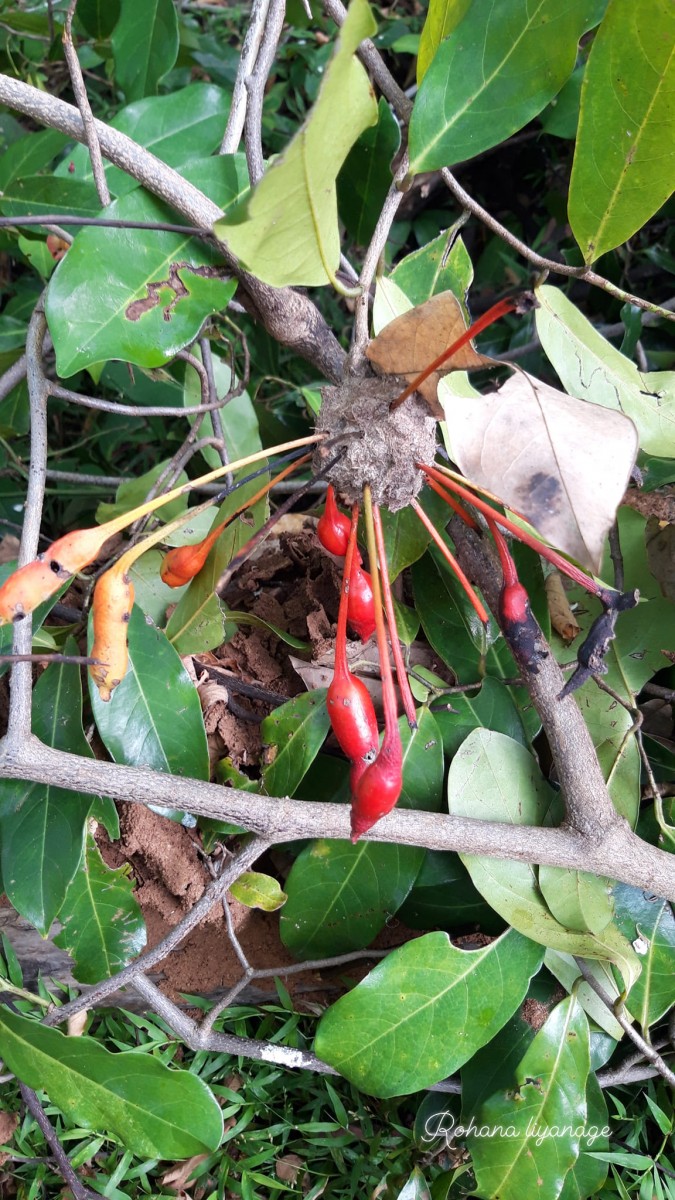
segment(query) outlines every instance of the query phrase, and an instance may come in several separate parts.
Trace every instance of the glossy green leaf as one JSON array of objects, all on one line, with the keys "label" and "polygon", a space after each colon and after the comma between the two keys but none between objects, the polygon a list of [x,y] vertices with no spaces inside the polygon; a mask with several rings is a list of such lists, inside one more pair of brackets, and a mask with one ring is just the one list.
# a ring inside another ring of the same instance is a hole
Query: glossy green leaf
[{"label": "glossy green leaf", "polygon": [[396,1197],[396,1200],[431,1200],[431,1194],[421,1171],[418,1167],[415,1167],[405,1184]]},{"label": "glossy green leaf", "polygon": [[259,278],[274,286],[298,284],[319,286],[333,281],[339,264],[340,250],[335,179],[348,153],[363,130],[377,121],[377,104],[365,71],[354,54],[361,41],[375,32],[376,27],[366,0],[352,0],[338,39],[336,51],[325,72],[317,99],[306,122],[278,160],[269,168],[253,192],[243,220],[218,222],[214,229],[246,267]]},{"label": "glossy green leaf", "polygon": [[[13,906],[45,936],[62,905],[82,857],[87,818],[92,806],[92,797],[74,791],[23,781],[1,780],[0,785],[0,834],[2,878],[6,893]],[[93,757],[82,728],[82,695],[80,669],[75,664],[51,664],[38,680],[33,693],[33,731],[39,739],[56,749],[87,757]]]},{"label": "glossy green leaf", "polygon": [[[179,654],[203,653],[222,644],[237,628],[231,623],[228,629],[226,608],[215,593],[215,588],[222,573],[233,557],[263,524],[268,512],[268,504],[265,498],[248,511],[246,522],[238,517],[225,530],[212,549],[202,570],[192,581],[172,613],[166,628],[167,636]],[[244,502],[247,496],[252,497],[262,485],[263,479],[259,478],[230,493],[212,519],[212,523],[217,525]]]},{"label": "glossy green leaf", "polygon": [[[66,378],[84,367],[115,357],[147,368],[164,364],[196,337],[206,316],[226,306],[235,289],[235,282],[226,278],[224,269],[214,252],[188,235],[154,232],[150,235],[137,230],[86,228],[80,233],[52,277],[47,294],[46,314],[56,350],[58,374]],[[167,207],[140,190],[112,203],[105,212],[111,217],[145,221],[169,220]]]},{"label": "glossy green leaf", "polygon": [[291,796],[321,748],[330,727],[326,704],[326,689],[316,689],[310,692],[300,694],[273,711],[261,724],[261,736],[265,750],[266,764],[263,769],[263,786],[268,795]]},{"label": "glossy green leaf", "polygon": [[577,66],[558,94],[551,102],[541,115],[540,119],[543,130],[548,133],[562,138],[571,139],[575,138],[578,126],[581,94],[581,89],[586,63]]},{"label": "glossy green leaf", "polygon": [[121,0],[121,13],[112,33],[112,47],[115,64],[115,78],[128,102],[156,93],[159,81],[175,64],[179,47],[179,35],[177,13],[172,0],[145,0],[140,4],[135,0]]},{"label": "glossy green leaf", "polygon": [[593,1071],[588,1074],[586,1090],[586,1115],[585,1130],[581,1139],[579,1156],[568,1173],[558,1200],[586,1200],[600,1190],[605,1181],[608,1171],[606,1163],[597,1158],[592,1157],[593,1153],[606,1152],[609,1148],[609,1114],[603,1092]]},{"label": "glossy green leaf", "polygon": [[146,928],[140,908],[134,896],[134,888],[128,865],[115,870],[106,866],[91,835],[87,841],[83,860],[69,886],[65,901],[59,913],[62,930],[54,940],[55,944],[68,951],[74,959],[73,974],[79,982],[91,984],[107,978],[125,966],[140,953],[146,943]]},{"label": "glossy green leaf", "polygon": [[0,1053],[6,1064],[27,1086],[46,1092],[51,1100],[73,1123],[118,1137],[128,1151],[145,1158],[180,1159],[216,1149],[222,1136],[223,1120],[219,1105],[202,1080],[189,1071],[169,1069],[151,1055],[132,1052],[111,1053],[95,1040],[86,1036],[70,1037],[2,1008],[0,1012]]},{"label": "glossy green leaf", "polygon": [[505,924],[494,912],[474,887],[467,871],[456,853],[428,850],[412,888],[397,913],[398,918],[409,928],[427,930],[440,929],[452,932],[476,925],[484,932],[491,934],[502,932]]},{"label": "glossy green leaf", "polygon": [[230,893],[234,898],[247,907],[260,909],[265,912],[272,912],[278,910],[286,903],[287,895],[281,888],[277,880],[271,876],[258,872],[245,872],[230,886]]},{"label": "glossy green leaf", "polygon": [[446,40],[441,43],[423,79],[416,99],[410,126],[411,171],[415,173],[441,168],[468,159],[505,140],[538,114],[557,93],[574,68],[579,40],[589,25],[590,0],[570,0],[562,9],[557,0],[501,0],[497,6],[492,0],[474,0],[463,19]]},{"label": "glossy green leaf", "polygon": [[633,421],[637,428],[642,449],[657,457],[675,457],[675,372],[641,373],[634,364],[600,334],[565,295],[562,290],[546,285],[536,290],[540,306],[536,313],[537,332],[546,353],[568,393],[596,404],[621,411]]},{"label": "glossy green leaf", "polygon": [[452,227],[417,250],[404,257],[393,270],[390,277],[406,295],[413,306],[421,304],[436,294],[450,290],[462,303],[473,278],[473,265],[457,227]]},{"label": "glossy green leaf", "polygon": [[3,215],[46,214],[57,212],[75,216],[85,216],[100,215],[101,205],[94,185],[70,179],[61,179],[54,176],[38,176],[20,176],[7,185],[0,199],[0,208]]},{"label": "glossy green leaf", "polygon": [[[150,97],[135,102],[122,109],[110,122],[112,128],[127,135],[168,165],[181,170],[190,162],[205,158],[216,150],[220,143],[229,108],[229,97],[221,88],[205,83],[195,83],[166,95]],[[90,157],[86,146],[80,145],[74,147],[67,160],[56,168],[56,175],[71,175],[78,180],[91,181],[93,177]],[[138,182],[119,168],[106,163],[104,169],[111,194],[118,197],[139,187]],[[245,157],[225,155],[213,160],[210,170],[219,170],[216,164]],[[213,193],[194,180],[216,203],[222,203]]]},{"label": "glossy green leaf", "polygon": [[120,15],[121,7],[121,0],[79,0],[77,7],[77,20],[83,27],[89,35],[98,40],[108,38],[112,32]]},{"label": "glossy green leaf", "polygon": [[[524,747],[499,733],[476,729],[463,743],[451,764],[448,780],[449,810],[454,815],[519,825],[543,825],[556,794],[542,776],[532,756]],[[549,947],[575,955],[614,962],[629,986],[640,972],[640,963],[629,943],[612,923],[596,934],[568,929],[550,912],[539,887],[537,868],[531,864],[461,855],[475,887],[501,916],[526,936]]]},{"label": "glossy green leaf", "polygon": [[430,0],[427,13],[420,40],[417,64],[417,83],[420,84],[433,59],[438,48],[444,39],[448,37],[463,18],[471,6],[472,0]]},{"label": "glossy green leaf", "polygon": [[534,1194],[557,1198],[569,1170],[578,1157],[586,1120],[586,1084],[590,1066],[588,1021],[583,1011],[573,998],[567,998],[555,1008],[525,1053],[515,1073],[514,1086],[495,1094],[484,1102],[475,1117],[475,1124],[494,1130],[494,1136],[469,1137],[478,1196],[514,1200]]},{"label": "glossy green leaf", "polygon": [[285,884],[288,900],[281,915],[280,933],[283,944],[298,959],[322,958],[367,947],[395,913],[412,886],[424,856],[421,848],[381,844],[363,840],[354,845],[349,842],[316,840],[304,849],[295,861]]},{"label": "glossy green leaf", "polygon": [[[143,474],[123,483],[118,487],[114,502],[101,502],[96,509],[96,522],[103,524],[136,508],[147,499],[149,493],[169,464],[169,459],[156,464]],[[178,497],[160,509],[158,514],[162,521],[168,522],[188,511],[188,494]],[[175,479],[171,486],[182,486],[188,482],[188,475],[183,470]]]},{"label": "glossy green leaf", "polygon": [[675,186],[675,12],[669,0],[654,0],[638,7],[630,0],[610,0],[607,12],[592,45],[582,86],[580,119],[569,193],[569,221],[588,264],[627,240],[647,222],[669,198]]},{"label": "glossy green leaf", "polygon": [[675,974],[673,970],[675,947],[675,917],[670,903],[647,892],[621,884],[616,887],[615,896],[617,922],[622,932],[635,945],[637,941],[643,969],[641,975],[633,985],[626,1001],[627,1009],[645,1031],[665,1014],[675,1002]]},{"label": "glossy green leaf", "polygon": [[[385,544],[388,573],[392,581],[398,577],[404,569],[421,558],[430,542],[430,536],[413,510],[409,506],[393,514],[384,506],[380,509]],[[420,503],[437,526],[450,515],[447,506],[435,493],[424,491],[420,498]]]},{"label": "glossy green leaf", "polygon": [[25,135],[8,147],[4,148],[0,160],[0,188],[4,192],[12,181],[32,176],[48,165],[60,152],[66,143],[66,136],[55,130],[44,130]]},{"label": "glossy green leaf", "polygon": [[89,689],[94,716],[100,736],[114,761],[198,779],[209,779],[209,760],[205,729],[198,695],[176,651],[162,632],[148,622],[138,607],[134,606],[128,628],[129,642],[129,665],[126,676],[115,690],[109,702],[103,702],[90,676]]},{"label": "glossy green leaf", "polygon": [[392,179],[391,164],[400,144],[400,132],[398,124],[386,100],[382,97],[379,102],[377,124],[363,132],[348,154],[337,178],[337,191],[339,214],[351,239],[359,245],[367,247],[372,236]]},{"label": "glossy green leaf", "polygon": [[[612,1012],[582,976],[577,960],[571,955],[547,948],[543,963],[552,975],[559,981],[569,994],[573,992],[589,1017],[617,1043],[623,1038],[624,1032]],[[612,1001],[617,1000],[620,992],[610,964],[585,959],[583,963],[585,968],[603,988]]]},{"label": "glossy green leaf", "polygon": [[171,588],[162,581],[160,571],[164,556],[161,550],[155,548],[148,551],[135,561],[129,573],[135,592],[135,602],[145,615],[149,617],[157,626],[162,627],[167,609],[176,605],[187,591],[187,585],[180,588]]},{"label": "glossy green leaf", "polygon": [[503,1026],[525,996],[530,978],[538,969],[543,955],[540,948],[511,929],[500,938],[477,950],[462,951],[451,944],[446,934],[438,932],[425,935],[394,951],[351,991],[330,1007],[321,1019],[315,1041],[315,1053],[367,1093],[384,1097],[408,1094],[431,1085],[458,1069]]},{"label": "glossy green leaf", "polygon": [[425,708],[418,712],[416,729],[411,731],[405,718],[400,718],[399,727],[403,751],[402,791],[398,802],[398,807],[419,809],[426,811],[440,811],[443,801],[444,761],[442,739],[434,716]]},{"label": "glossy green leaf", "polygon": [[476,691],[439,697],[434,703],[435,710],[446,701],[455,711],[444,712],[437,709],[434,713],[443,741],[445,754],[451,758],[471,731],[476,728],[486,728],[498,731],[526,745],[526,735],[510,690],[494,678],[486,677]]}]

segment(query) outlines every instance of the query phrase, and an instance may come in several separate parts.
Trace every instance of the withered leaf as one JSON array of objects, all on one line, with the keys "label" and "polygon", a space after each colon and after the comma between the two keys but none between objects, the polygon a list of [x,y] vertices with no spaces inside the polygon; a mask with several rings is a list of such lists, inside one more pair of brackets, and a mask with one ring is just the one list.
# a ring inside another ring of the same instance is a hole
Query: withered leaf
[{"label": "withered leaf", "polygon": [[546,540],[594,571],[599,569],[604,542],[624,493],[638,449],[638,435],[633,422],[622,414],[567,395],[520,370],[496,393],[469,399],[455,395],[447,411],[454,459],[467,478],[500,496],[511,507],[522,514]]},{"label": "withered leaf", "polygon": [[[467,330],[467,324],[460,303],[450,290],[431,297],[428,301],[409,310],[386,325],[367,347],[366,354],[378,374],[393,374],[402,376],[410,382]],[[437,385],[441,377],[450,371],[476,369],[489,365],[492,361],[479,354],[470,341],[418,387],[436,419],[444,419],[444,414],[437,398]]]}]

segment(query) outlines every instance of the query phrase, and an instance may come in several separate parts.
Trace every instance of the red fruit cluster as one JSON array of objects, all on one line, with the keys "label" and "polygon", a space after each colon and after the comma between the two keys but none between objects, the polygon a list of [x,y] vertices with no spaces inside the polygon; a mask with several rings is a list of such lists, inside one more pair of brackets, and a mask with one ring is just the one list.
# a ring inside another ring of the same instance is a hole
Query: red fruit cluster
[{"label": "red fruit cluster", "polygon": [[[370,638],[375,630],[374,603],[371,576],[361,567],[362,559],[357,547],[355,548],[354,561],[351,567],[348,592],[347,620],[354,633],[364,642]],[[321,543],[326,550],[337,557],[345,557],[349,541],[351,524],[349,520],[337,507],[333,486],[329,485],[327,489],[325,508],[317,526],[317,535]]]}]

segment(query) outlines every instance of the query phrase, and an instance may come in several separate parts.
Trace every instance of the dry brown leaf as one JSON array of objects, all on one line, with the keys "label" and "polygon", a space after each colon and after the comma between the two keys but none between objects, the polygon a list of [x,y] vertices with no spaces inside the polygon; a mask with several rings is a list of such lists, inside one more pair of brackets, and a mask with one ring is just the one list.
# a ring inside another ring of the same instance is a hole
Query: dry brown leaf
[{"label": "dry brown leaf", "polygon": [[[19,1123],[19,1116],[15,1113],[2,1111],[0,1114],[0,1144],[9,1144]],[[0,1167],[11,1158],[10,1153],[0,1154]]]},{"label": "dry brown leaf", "polygon": [[552,625],[555,630],[567,644],[571,642],[580,634],[580,627],[575,618],[565,591],[560,573],[556,569],[546,576],[545,586],[548,608]]},{"label": "dry brown leaf", "polygon": [[209,1156],[206,1154],[199,1154],[177,1164],[166,1172],[161,1181],[163,1186],[169,1188],[177,1193],[183,1192],[186,1186],[193,1186],[196,1180],[188,1181],[190,1175],[197,1166],[204,1161]]},{"label": "dry brown leaf", "polygon": [[453,456],[465,476],[501,496],[507,505],[522,513],[544,538],[592,570],[598,570],[606,537],[624,493],[638,449],[638,434],[632,421],[623,414],[570,396],[519,370],[497,393],[469,398],[453,395],[447,413]]},{"label": "dry brown leaf", "polygon": [[275,1173],[278,1179],[293,1186],[296,1182],[300,1171],[304,1165],[302,1159],[296,1154],[290,1153],[276,1160],[275,1165]]},{"label": "dry brown leaf", "polygon": [[86,1009],[67,1019],[67,1033],[69,1037],[78,1037],[84,1034],[88,1020],[89,1010]]},{"label": "dry brown leaf", "polygon": [[[403,376],[409,383],[449,346],[465,332],[467,325],[460,303],[451,291],[445,291],[434,296],[423,304],[413,308],[391,321],[370,343],[365,351],[377,374],[391,374]],[[440,378],[449,371],[477,369],[492,362],[476,352],[471,343],[467,343],[418,388],[436,419],[444,419],[444,414],[437,398],[437,386]]]},{"label": "dry brown leaf", "polygon": [[12,534],[7,534],[0,539],[0,565],[17,559],[20,544],[18,538]]}]

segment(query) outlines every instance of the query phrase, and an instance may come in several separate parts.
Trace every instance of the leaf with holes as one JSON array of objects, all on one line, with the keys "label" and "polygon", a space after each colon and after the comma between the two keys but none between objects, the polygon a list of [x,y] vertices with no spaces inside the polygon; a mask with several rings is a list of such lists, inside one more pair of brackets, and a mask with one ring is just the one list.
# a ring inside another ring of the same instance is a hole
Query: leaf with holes
[{"label": "leaf with holes", "polygon": [[670,0],[656,0],[636,6],[633,0],[612,0],[592,45],[582,85],[580,116],[569,193],[569,222],[588,264],[621,244],[639,230],[667,201],[675,186],[675,10]]},{"label": "leaf with holes", "polygon": [[468,400],[455,395],[450,412],[453,455],[464,475],[501,497],[509,507],[521,513],[544,538],[592,570],[598,570],[607,534],[614,521],[617,508],[626,488],[638,449],[637,433],[633,422],[619,413],[610,413],[561,392],[521,371],[510,377],[498,393]]},{"label": "leaf with holes", "polygon": [[366,1093],[383,1097],[405,1095],[432,1085],[455,1071],[494,1036],[516,1010],[527,992],[531,976],[539,969],[543,953],[540,947],[512,930],[477,950],[463,951],[452,945],[446,933],[430,933],[395,950],[358,985],[330,1007],[320,1020],[315,1041],[315,1053]]},{"label": "leaf with holes", "polygon": [[354,55],[361,41],[377,30],[366,0],[352,0],[339,34],[336,51],[327,68],[315,104],[301,129],[279,158],[267,170],[253,192],[244,216],[216,223],[215,232],[251,272],[271,286],[297,285],[320,286],[334,281],[340,258],[340,246],[335,179],[348,153],[363,130],[377,121],[378,107],[365,70]]},{"label": "leaf with holes", "polygon": [[100,1132],[116,1134],[129,1152],[145,1158],[185,1158],[191,1155],[216,1150],[222,1137],[223,1119],[217,1100],[199,1077],[190,1071],[170,1069],[152,1056],[131,1051],[111,1053],[91,1037],[70,1037],[2,1008],[0,1012],[0,1053],[6,1065],[27,1086],[47,1093],[51,1101],[74,1123]]},{"label": "leaf with holes", "polygon": [[115,870],[106,866],[91,835],[87,841],[83,860],[68,889],[67,896],[58,916],[63,928],[54,940],[56,945],[68,951],[75,961],[73,972],[79,982],[91,984],[106,979],[125,966],[140,953],[146,943],[146,931],[142,914],[134,895],[134,886],[128,865]]}]

